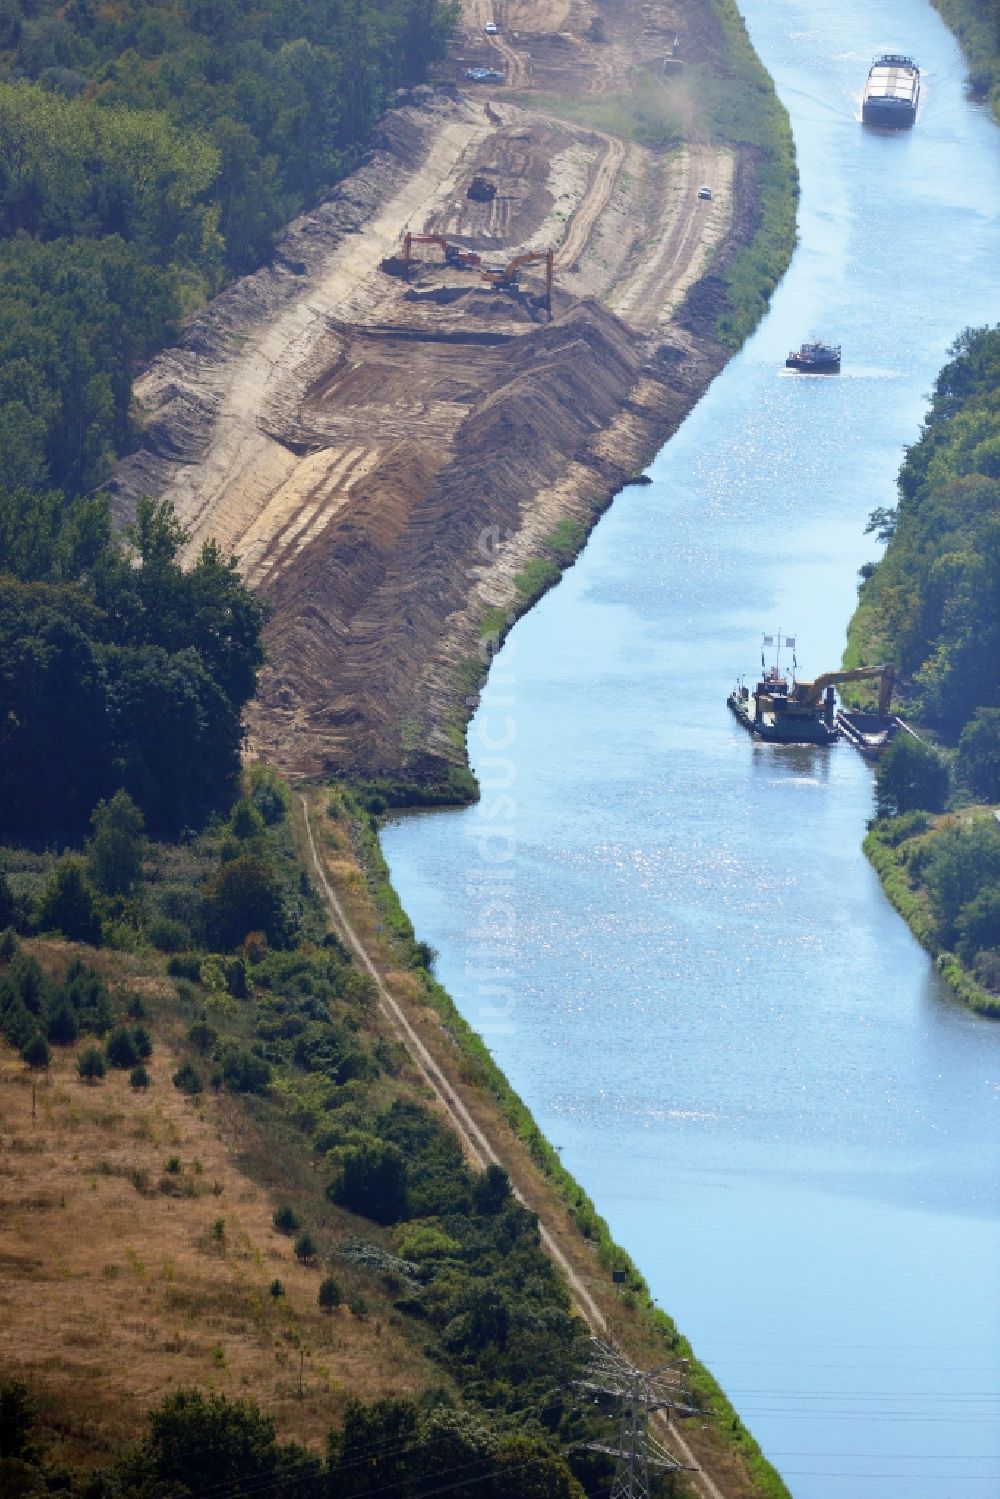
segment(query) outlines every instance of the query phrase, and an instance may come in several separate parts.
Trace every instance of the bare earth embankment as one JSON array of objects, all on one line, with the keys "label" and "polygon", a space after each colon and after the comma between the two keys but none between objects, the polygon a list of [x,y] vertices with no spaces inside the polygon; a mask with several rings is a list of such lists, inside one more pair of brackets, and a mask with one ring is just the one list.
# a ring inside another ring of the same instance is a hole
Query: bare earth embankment
[{"label": "bare earth embankment", "polygon": [[[147,418],[143,444],[117,471],[113,487],[118,520],[128,520],[140,494],[171,498],[195,548],[214,536],[271,603],[270,662],[250,722],[256,750],[291,775],[353,772],[433,779],[462,758],[464,704],[491,629],[524,605],[514,579],[562,521],[581,537],[610,498],[672,431],[726,357],[714,336],[717,276],[751,235],[755,217],[752,165],[733,149],[712,144],[672,45],[680,35],[687,58],[709,62],[720,43],[712,11],[672,0],[519,4],[466,0],[463,35],[438,87],[418,90],[387,117],[364,164],[324,204],[291,227],[273,264],[229,289],[190,323],[179,346],[159,357],[135,388]],[[478,271],[446,268],[439,246],[420,244],[409,277],[384,272],[406,232],[435,233],[502,263],[523,249],[555,247],[552,321],[544,313],[542,267],[530,265],[516,296],[482,283]],[[637,67],[662,79],[686,144],[638,145],[626,110]],[[469,83],[465,71],[474,64],[505,72],[506,82]],[[466,196],[475,175],[496,188],[489,202]],[[491,18],[502,27],[496,38],[482,32]],[[713,186],[713,200],[698,200],[702,182]]]}]

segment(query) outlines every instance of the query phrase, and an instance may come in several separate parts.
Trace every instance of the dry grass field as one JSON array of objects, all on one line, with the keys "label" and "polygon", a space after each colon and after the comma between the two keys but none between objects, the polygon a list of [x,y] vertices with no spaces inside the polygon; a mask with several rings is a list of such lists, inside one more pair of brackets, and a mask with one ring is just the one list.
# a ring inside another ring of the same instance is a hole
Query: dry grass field
[{"label": "dry grass field", "polygon": [[[191,1099],[171,1084],[179,1060],[163,1038],[171,1024],[165,983],[140,979],[155,1041],[148,1091],[133,1091],[127,1073],[110,1070],[100,1083],[85,1084],[76,1073],[77,1047],[54,1048],[51,1071],[32,1087],[32,1076],[16,1054],[0,1043],[0,1375],[26,1378],[38,1399],[52,1459],[85,1464],[106,1460],[143,1433],[145,1413],[175,1388],[190,1386],[254,1399],[276,1419],[280,1437],[321,1447],[347,1396],[411,1392],[441,1381],[367,1273],[338,1263],[333,1270],[346,1303],[327,1314],[318,1309],[317,1289],[328,1268],[297,1263],[292,1238],[275,1231],[271,1216],[280,1199],[248,1175],[242,1163],[256,1158],[276,1176],[273,1142],[262,1139],[243,1100],[207,1093]],[[313,1227],[302,1200],[323,1204],[321,1181],[304,1197],[300,1180],[289,1191],[305,1226]],[[346,1304],[364,1294],[370,1310],[356,1317]],[[285,1295],[271,1296],[274,1280],[280,1279]],[[317,1212],[349,1218],[324,1204]],[[330,1223],[316,1239],[329,1245]]]}]

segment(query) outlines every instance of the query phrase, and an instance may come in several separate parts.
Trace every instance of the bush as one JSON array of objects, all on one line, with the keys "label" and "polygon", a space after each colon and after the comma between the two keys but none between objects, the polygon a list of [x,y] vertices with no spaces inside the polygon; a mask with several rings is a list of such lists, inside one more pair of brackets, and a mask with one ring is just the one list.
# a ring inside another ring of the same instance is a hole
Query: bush
[{"label": "bush", "polygon": [[133,1028],[132,1035],[133,1043],[140,1061],[147,1061],[151,1056],[153,1048],[151,1036],[145,1026],[138,1025]]},{"label": "bush", "polygon": [[342,1296],[339,1284],[331,1275],[324,1278],[320,1285],[318,1293],[318,1304],[322,1310],[329,1311],[341,1304]]},{"label": "bush", "polygon": [[294,1245],[295,1258],[302,1263],[311,1263],[316,1259],[318,1248],[314,1239],[308,1231],[304,1231],[297,1238]]},{"label": "bush", "polygon": [[196,1095],[203,1091],[203,1082],[200,1075],[190,1062],[184,1062],[181,1066],[173,1075],[173,1084],[181,1091],[190,1095]]},{"label": "bush", "polygon": [[272,1298],[277,1299],[285,1296],[285,1289],[281,1280],[276,1278],[271,1282],[269,1290]]},{"label": "bush", "polygon": [[171,954],[178,954],[191,945],[191,932],[187,925],[181,921],[158,915],[149,921],[146,929],[149,940],[159,951]]},{"label": "bush", "polygon": [[109,801],[99,802],[90,819],[95,833],[87,851],[88,867],[94,885],[106,895],[126,895],[130,893],[140,873],[144,849],[144,817],[132,798],[123,790],[119,790]]},{"label": "bush", "polygon": [[124,1028],[117,1028],[109,1037],[106,1044],[106,1052],[108,1063],[113,1067],[124,1070],[133,1068],[140,1060],[140,1055],[136,1047],[132,1033]]},{"label": "bush", "polygon": [[212,1051],[218,1038],[218,1032],[204,1020],[193,1023],[189,1028],[187,1034],[187,1041],[203,1056],[208,1056]]},{"label": "bush", "polygon": [[33,1070],[47,1069],[51,1060],[51,1055],[49,1047],[45,1039],[37,1031],[33,1038],[22,1048],[21,1055],[24,1062]]},{"label": "bush", "polygon": [[90,1084],[105,1076],[106,1068],[103,1053],[96,1047],[92,1046],[85,1049],[78,1058],[77,1067],[80,1077]]},{"label": "bush", "polygon": [[392,1224],[407,1216],[408,1202],[406,1158],[395,1144],[376,1137],[368,1137],[364,1142],[351,1146],[345,1151],[340,1172],[327,1190],[334,1202],[383,1224]]},{"label": "bush", "polygon": [[71,1044],[77,1039],[79,1032],[79,1021],[76,1010],[68,999],[63,997],[56,1004],[50,1013],[47,1030],[49,1041],[59,1045]]},{"label": "bush", "polygon": [[288,1234],[296,1233],[300,1226],[299,1219],[291,1207],[285,1203],[275,1210],[272,1220],[275,1228],[280,1232]]},{"label": "bush", "polygon": [[101,922],[97,895],[87,876],[84,862],[78,858],[68,857],[59,861],[49,878],[43,893],[39,909],[39,926],[41,930],[58,932],[68,940],[84,942],[94,946],[101,945]]},{"label": "bush", "polygon": [[219,1049],[218,1056],[221,1080],[228,1088],[241,1093],[264,1094],[271,1082],[271,1068],[267,1062],[233,1043],[228,1043]]},{"label": "bush", "polygon": [[147,1089],[150,1085],[150,1077],[146,1067],[140,1064],[132,1069],[129,1080],[132,1088],[137,1091]]},{"label": "bush", "polygon": [[916,810],[936,812],[944,808],[949,793],[949,773],[947,764],[937,752],[908,733],[900,733],[880,760],[876,774],[876,805],[878,818],[895,817]]},{"label": "bush", "polygon": [[1000,708],[980,708],[963,730],[959,739],[958,762],[958,775],[963,784],[975,795],[983,800],[991,801],[1000,800]]}]

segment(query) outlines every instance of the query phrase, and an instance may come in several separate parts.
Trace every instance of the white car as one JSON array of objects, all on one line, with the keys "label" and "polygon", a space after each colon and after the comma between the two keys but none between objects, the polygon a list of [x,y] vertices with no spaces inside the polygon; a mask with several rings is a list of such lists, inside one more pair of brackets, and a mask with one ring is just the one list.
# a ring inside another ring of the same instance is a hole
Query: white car
[{"label": "white car", "polygon": [[697,197],[701,200],[712,200],[713,196],[712,188],[706,185],[700,186]]},{"label": "white car", "polygon": [[490,35],[496,35],[499,31],[499,27],[495,22],[491,21],[485,24],[484,29],[485,34]]}]

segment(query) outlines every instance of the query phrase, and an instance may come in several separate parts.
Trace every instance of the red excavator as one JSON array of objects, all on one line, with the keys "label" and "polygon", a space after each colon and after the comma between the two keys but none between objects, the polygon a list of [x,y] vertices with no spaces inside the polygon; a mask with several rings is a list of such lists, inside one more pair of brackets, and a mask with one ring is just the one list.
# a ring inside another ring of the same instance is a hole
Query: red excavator
[{"label": "red excavator", "polygon": [[438,244],[442,250],[446,264],[456,269],[472,269],[481,267],[481,256],[476,252],[450,243],[443,236],[432,234],[414,234],[408,231],[404,237],[402,258],[404,265],[408,266],[413,259],[411,251],[413,244]]},{"label": "red excavator", "polygon": [[551,316],[551,296],[553,281],[554,253],[551,248],[546,250],[534,250],[525,252],[515,257],[506,265],[500,264],[488,265],[482,268],[482,281],[501,290],[516,291],[520,288],[522,267],[533,263],[544,262],[546,270],[546,307]]}]

